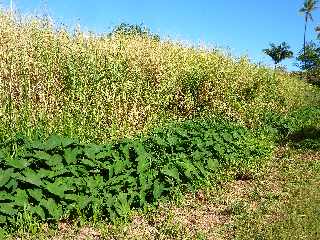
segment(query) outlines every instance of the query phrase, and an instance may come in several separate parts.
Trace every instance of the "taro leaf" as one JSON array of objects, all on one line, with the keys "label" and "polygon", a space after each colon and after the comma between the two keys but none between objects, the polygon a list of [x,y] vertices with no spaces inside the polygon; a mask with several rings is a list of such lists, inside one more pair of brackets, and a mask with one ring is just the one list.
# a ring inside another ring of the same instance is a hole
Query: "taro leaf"
[{"label": "taro leaf", "polygon": [[50,136],[45,145],[45,149],[48,150],[52,150],[61,145],[62,143],[62,138],[60,136],[56,135],[51,135],[53,136]]},{"label": "taro leaf", "polygon": [[26,168],[29,164],[30,163],[26,160],[21,158],[19,159],[14,158],[10,156],[5,159],[6,164],[10,166],[18,169],[22,169]]},{"label": "taro leaf", "polygon": [[[4,224],[8,221],[7,220],[6,216],[0,215],[0,224]],[[5,239],[5,233],[2,233],[2,231],[1,233],[2,229],[0,229],[0,239]]]},{"label": "taro leaf", "polygon": [[27,147],[28,149],[32,149],[35,150],[35,149],[40,150],[44,150],[46,149],[45,144],[44,145],[41,141],[37,140],[35,141],[34,141],[29,145]]},{"label": "taro leaf", "polygon": [[1,203],[0,206],[0,213],[1,213],[12,216],[16,214],[17,214],[18,211],[17,210],[13,208],[13,204],[11,203]]},{"label": "taro leaf", "polygon": [[104,151],[98,153],[95,157],[97,159],[104,159],[104,158],[112,156],[112,150],[106,151],[108,150],[104,150]]},{"label": "taro leaf", "polygon": [[140,174],[144,174],[142,173],[146,171],[146,170],[150,169],[150,162],[147,157],[147,155],[143,156],[145,155],[138,155],[140,156],[136,159],[138,160],[137,171]]},{"label": "taro leaf", "polygon": [[1,191],[0,194],[0,201],[12,201],[12,194],[6,193],[5,191]]},{"label": "taro leaf", "polygon": [[124,170],[126,166],[124,162],[122,161],[124,160],[119,160],[121,159],[117,160],[116,160],[112,166],[114,170],[114,172],[116,175],[123,171]]},{"label": "taro leaf", "polygon": [[192,156],[195,161],[198,161],[202,159],[203,157],[202,151],[201,153],[199,150],[196,150],[196,151],[192,153]]},{"label": "taro leaf", "polygon": [[117,212],[119,216],[123,217],[127,217],[127,216],[130,211],[130,205],[128,201],[127,200],[127,194],[123,192],[120,192],[114,204],[116,212]]},{"label": "taro leaf", "polygon": [[204,166],[202,162],[193,162],[194,166],[199,170],[204,177],[208,176],[209,172],[205,170],[207,169],[204,168]]},{"label": "taro leaf", "polygon": [[52,183],[47,182],[46,186],[45,187],[48,191],[55,195],[60,197],[61,198],[65,197],[64,196],[65,187],[61,184],[56,182]]},{"label": "taro leaf", "polygon": [[66,161],[68,164],[75,163],[77,159],[77,156],[82,152],[78,147],[73,149],[69,148],[65,149],[64,152],[64,157]]},{"label": "taro leaf", "polygon": [[25,190],[18,189],[14,197],[13,196],[14,204],[15,205],[22,207],[23,207],[29,204],[28,200],[28,196]]},{"label": "taro leaf", "polygon": [[174,167],[169,167],[167,164],[162,170],[161,172],[166,175],[173,178],[179,183],[181,181],[179,177],[179,173],[178,169]]},{"label": "taro leaf", "polygon": [[98,166],[92,161],[85,159],[81,160],[81,162],[82,164],[93,168]]},{"label": "taro leaf", "polygon": [[75,202],[77,207],[81,210],[87,207],[92,200],[91,201],[91,197],[84,195],[68,194],[66,194],[65,197],[66,199],[71,200]]},{"label": "taro leaf", "polygon": [[182,160],[184,161],[178,162],[179,167],[180,165],[184,170],[184,172],[185,176],[191,179],[192,179],[193,175],[197,176],[198,179],[199,177],[197,171],[197,170],[192,163],[192,162],[186,159]]},{"label": "taro leaf", "polygon": [[164,147],[168,146],[168,144],[163,138],[156,136],[155,135],[154,139],[157,144],[162,147]]},{"label": "taro leaf", "polygon": [[48,178],[52,178],[63,175],[66,173],[70,172],[71,171],[67,168],[57,168],[59,169],[54,169],[54,171],[50,171],[49,175],[48,173]]},{"label": "taro leaf", "polygon": [[42,151],[35,151],[35,153],[33,155],[34,158],[41,160],[49,161],[51,157],[51,155],[46,152]]},{"label": "taro leaf", "polygon": [[90,159],[94,160],[97,153],[99,153],[102,149],[102,147],[98,145],[92,144],[90,145],[84,149],[84,152],[86,156]]},{"label": "taro leaf", "polygon": [[43,209],[40,205],[38,205],[32,208],[32,212],[39,216],[42,220],[45,220],[45,213]]},{"label": "taro leaf", "polygon": [[224,153],[224,151],[223,146],[222,148],[220,144],[215,144],[213,147],[215,151],[221,155],[225,154]]},{"label": "taro leaf", "polygon": [[209,158],[207,161],[208,167],[208,169],[213,170],[217,170],[219,166],[219,164],[218,160]]},{"label": "taro leaf", "polygon": [[231,133],[226,132],[222,133],[222,136],[224,140],[230,143],[234,142],[233,141],[232,135],[230,134]]},{"label": "taro leaf", "polygon": [[50,156],[48,160],[47,158],[46,164],[51,167],[56,166],[61,166],[63,165],[62,160],[63,160],[62,156],[58,154],[53,154],[55,155]]},{"label": "taro leaf", "polygon": [[16,180],[16,179],[11,178],[7,184],[4,186],[8,189],[12,189],[13,191],[17,189],[18,184]]},{"label": "taro leaf", "polygon": [[96,159],[102,159],[107,157],[111,157],[112,155],[113,149],[113,145],[109,143],[110,144],[106,144],[96,156]]},{"label": "taro leaf", "polygon": [[0,176],[0,188],[4,186],[10,179],[12,175],[13,171],[13,169],[11,168],[3,171],[2,172]]},{"label": "taro leaf", "polygon": [[29,194],[29,195],[37,201],[40,202],[43,197],[42,190],[40,189],[29,189],[27,190]]},{"label": "taro leaf", "polygon": [[167,140],[170,146],[173,146],[178,144],[179,140],[176,136],[168,136]]},{"label": "taro leaf", "polygon": [[78,144],[78,141],[77,140],[65,137],[66,138],[61,138],[61,142],[63,147],[65,148],[69,146],[74,144]]},{"label": "taro leaf", "polygon": [[58,206],[55,201],[51,198],[47,199],[49,200],[42,199],[41,203],[41,207],[42,206],[47,209],[49,214],[51,217],[52,218],[56,220],[60,220],[59,219],[62,215],[62,206]]},{"label": "taro leaf", "polygon": [[38,170],[37,173],[39,177],[39,178],[43,179],[41,178],[45,178],[49,177],[50,173],[52,173],[52,171],[44,169],[45,168],[42,168]]},{"label": "taro leaf", "polygon": [[41,176],[31,169],[25,169],[27,170],[23,171],[23,175],[24,175],[23,181],[24,181],[39,187],[42,185]]},{"label": "taro leaf", "polygon": [[165,188],[164,184],[160,183],[158,179],[154,182],[153,196],[155,201],[156,200],[160,198],[162,194],[165,189]]}]

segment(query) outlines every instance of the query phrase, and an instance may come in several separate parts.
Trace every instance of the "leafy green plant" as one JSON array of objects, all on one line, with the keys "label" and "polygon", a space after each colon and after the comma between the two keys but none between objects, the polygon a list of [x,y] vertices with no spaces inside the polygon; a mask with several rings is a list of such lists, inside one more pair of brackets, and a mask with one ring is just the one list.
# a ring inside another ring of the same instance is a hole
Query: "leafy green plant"
[{"label": "leafy green plant", "polygon": [[119,217],[126,218],[131,209],[143,207],[147,204],[152,204],[162,197],[169,196],[177,189],[183,190],[187,189],[192,190],[204,184],[209,184],[224,171],[242,172],[242,170],[256,167],[262,159],[271,153],[270,146],[257,138],[251,131],[239,125],[220,120],[198,120],[171,124],[154,130],[147,135],[142,135],[132,139],[126,139],[105,144],[82,144],[75,140],[55,135],[44,141],[35,140],[29,141],[22,138],[2,144],[0,155],[0,167],[2,174],[0,178],[0,219],[2,224],[13,224],[19,214],[27,211],[40,220],[55,221],[65,217],[71,218],[81,214],[89,218],[97,218],[106,216],[113,220]]}]

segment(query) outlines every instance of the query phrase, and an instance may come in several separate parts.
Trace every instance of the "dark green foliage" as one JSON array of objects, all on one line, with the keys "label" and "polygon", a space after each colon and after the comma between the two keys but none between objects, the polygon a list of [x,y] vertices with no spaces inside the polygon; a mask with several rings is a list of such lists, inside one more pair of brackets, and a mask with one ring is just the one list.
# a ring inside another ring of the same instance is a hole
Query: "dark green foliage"
[{"label": "dark green foliage", "polygon": [[287,58],[291,58],[293,56],[293,52],[291,51],[289,45],[285,42],[283,42],[279,45],[275,45],[274,43],[270,44],[270,48],[268,49],[264,49],[263,52],[272,58],[275,64],[275,66],[282,61]]},{"label": "dark green foliage", "polygon": [[110,32],[109,36],[112,36],[120,34],[120,35],[135,36],[148,37],[158,41],[160,40],[160,36],[151,32],[149,28],[145,27],[141,24],[142,25],[124,23],[118,24],[120,25],[115,26],[111,33]]},{"label": "dark green foliage", "polygon": [[297,57],[298,65],[302,70],[311,70],[317,68],[319,68],[320,64],[320,46],[319,46],[314,42],[308,42],[310,43],[306,44],[305,50],[305,54],[303,49],[300,51]]},{"label": "dark green foliage", "polygon": [[264,125],[264,129],[273,139],[277,139],[280,141],[285,141],[292,140],[294,141],[305,138],[307,134],[309,139],[310,135],[314,135],[313,132],[320,127],[320,107],[308,107],[299,109],[298,109],[286,115],[283,115],[269,112],[265,114]]},{"label": "dark green foliage", "polygon": [[310,43],[306,44],[305,49],[302,49],[299,53],[297,57],[298,64],[297,62],[297,64],[300,69],[305,71],[304,75],[307,81],[315,85],[316,85],[320,86],[320,46],[314,42],[308,42]]},{"label": "dark green foliage", "polygon": [[228,169],[238,173],[252,167],[256,167],[261,159],[270,154],[270,145],[256,138],[254,134],[247,129],[241,126],[221,121],[187,121],[187,122],[171,124],[163,128],[155,129],[150,135],[109,143],[104,145],[88,144],[81,144],[77,141],[59,136],[53,136],[45,141],[29,141],[18,138],[14,141],[9,141],[2,145],[0,153],[0,219],[2,224],[9,224],[14,223],[17,216],[25,211],[29,212],[36,218],[44,220],[58,220],[64,217],[72,218],[82,214],[89,218],[93,216],[106,216],[112,219],[119,217],[126,218],[130,209],[142,207],[146,204],[154,203],[161,197],[170,195],[176,190],[193,189],[200,185],[207,184],[211,180],[218,177],[220,172]]}]

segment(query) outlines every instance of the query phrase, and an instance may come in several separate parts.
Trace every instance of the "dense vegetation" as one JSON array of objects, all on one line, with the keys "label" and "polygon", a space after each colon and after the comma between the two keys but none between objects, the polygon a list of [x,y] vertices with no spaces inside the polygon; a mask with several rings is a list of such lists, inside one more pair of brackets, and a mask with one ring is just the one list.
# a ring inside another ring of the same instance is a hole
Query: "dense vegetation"
[{"label": "dense vegetation", "polygon": [[162,41],[147,34],[120,33],[99,36],[78,31],[71,33],[67,29],[54,27],[49,21],[38,19],[18,19],[9,14],[0,12],[0,172],[0,223],[13,227],[18,219],[31,218],[42,220],[56,220],[81,216],[93,219],[107,217],[113,220],[118,217],[126,218],[131,208],[142,208],[157,201],[161,197],[169,197],[173,192],[191,190],[230,178],[247,178],[257,170],[272,153],[275,143],[319,127],[319,89],[293,77],[286,73],[255,65],[245,58],[236,59],[218,50],[187,46],[169,41]]},{"label": "dense vegetation", "polygon": [[285,113],[292,109],[306,104],[307,100],[320,101],[314,89],[298,79],[291,78],[280,72],[275,79],[272,70],[251,64],[247,58],[235,59],[216,50],[188,47],[168,41],[160,41],[137,35],[117,35],[113,37],[88,35],[82,32],[76,31],[72,34],[66,29],[56,28],[46,21],[36,19],[26,20],[17,20],[2,12],[0,18],[0,61],[1,66],[0,103],[0,136],[3,140],[18,132],[28,136],[39,135],[45,137],[55,133],[78,138],[82,141],[106,142],[110,138],[115,139],[127,136],[133,136],[140,132],[144,132],[170,119],[190,119],[197,116],[210,115],[225,116],[251,127],[261,125],[261,119],[266,111]]}]

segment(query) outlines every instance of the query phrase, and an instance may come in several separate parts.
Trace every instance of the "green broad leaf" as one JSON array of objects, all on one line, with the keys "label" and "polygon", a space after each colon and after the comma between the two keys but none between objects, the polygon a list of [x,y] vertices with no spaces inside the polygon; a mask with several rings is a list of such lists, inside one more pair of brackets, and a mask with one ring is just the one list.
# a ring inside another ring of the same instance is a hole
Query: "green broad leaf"
[{"label": "green broad leaf", "polygon": [[13,195],[5,192],[6,191],[1,191],[0,194],[0,201],[12,201],[13,196],[11,196]]},{"label": "green broad leaf", "polygon": [[10,179],[13,173],[13,169],[11,168],[3,171],[2,172],[0,175],[0,187],[3,187]]},{"label": "green broad leaf", "polygon": [[90,204],[88,203],[92,202],[92,197],[91,197],[84,195],[67,194],[66,197],[66,199],[72,200],[72,201],[76,202],[76,206],[80,209],[81,209],[81,210],[85,208]]},{"label": "green broad leaf", "polygon": [[11,178],[7,184],[4,186],[8,189],[12,189],[10,190],[14,191],[16,190],[18,186],[18,181],[17,183],[16,179]]},{"label": "green broad leaf", "polygon": [[25,159],[19,158],[21,159],[12,158],[14,157],[9,156],[9,157],[5,159],[6,164],[14,168],[18,169],[22,169],[26,168],[29,164],[29,162]]},{"label": "green broad leaf", "polygon": [[18,206],[23,207],[27,205],[29,205],[28,196],[25,190],[18,189],[16,192],[15,196],[13,197],[14,203],[14,205]]},{"label": "green broad leaf", "polygon": [[111,157],[112,155],[112,150],[103,150],[103,151],[98,153],[95,157],[95,159],[105,159],[107,157]]},{"label": "green broad leaf", "polygon": [[43,209],[40,205],[38,205],[32,208],[32,212],[37,215],[43,220],[47,219],[46,218],[45,213]]},{"label": "green broad leaf", "polygon": [[63,166],[63,162],[62,164],[63,159],[61,155],[57,154],[55,154],[51,156],[49,157],[51,158],[47,159],[46,164],[51,167],[58,166]]},{"label": "green broad leaf", "polygon": [[115,209],[119,216],[123,217],[127,217],[130,211],[130,205],[128,201],[127,200],[127,194],[122,192],[120,192],[116,199],[116,201],[114,203]]},{"label": "green broad leaf", "polygon": [[61,143],[64,148],[68,147],[69,146],[75,144],[77,144],[80,143],[76,140],[71,138],[64,137],[66,138],[61,138]]},{"label": "green broad leaf", "polygon": [[209,158],[207,161],[208,169],[213,170],[217,170],[219,167],[219,162],[218,160]]},{"label": "green broad leaf", "polygon": [[181,181],[179,176],[179,172],[178,169],[172,166],[171,167],[167,166],[166,166],[161,170],[161,174],[162,173],[168,176],[173,178],[179,183]]},{"label": "green broad leaf", "polygon": [[45,189],[47,190],[51,193],[62,198],[64,197],[64,192],[65,190],[63,186],[59,183],[53,182],[55,183],[49,183],[49,182],[45,185]]},{"label": "green broad leaf", "polygon": [[198,175],[197,170],[193,164],[189,160],[185,159],[183,161],[179,162],[178,161],[178,165],[182,167],[184,170],[184,175],[189,178],[192,179],[193,177],[193,175],[198,177],[200,177],[196,175]]},{"label": "green broad leaf", "polygon": [[122,145],[120,148],[120,150],[126,160],[130,160],[130,147],[132,147],[128,144],[124,144],[126,145]]},{"label": "green broad leaf", "polygon": [[155,136],[154,139],[157,144],[162,147],[164,147],[168,146],[168,144],[163,138]]},{"label": "green broad leaf", "polygon": [[68,164],[71,164],[76,162],[77,160],[78,155],[82,152],[78,147],[73,149],[68,148],[64,150],[64,158]]},{"label": "green broad leaf", "polygon": [[62,206],[58,206],[54,200],[55,199],[49,198],[48,200],[42,199],[40,205],[47,209],[49,214],[51,218],[55,220],[59,220],[62,215],[63,211],[62,210]]},{"label": "green broad leaf", "polygon": [[62,138],[58,135],[53,135],[49,137],[45,144],[45,149],[48,150],[52,150],[58,147],[59,146],[61,146],[62,142]]},{"label": "green broad leaf", "polygon": [[198,150],[196,150],[196,151],[192,153],[192,156],[195,161],[199,161],[203,158],[203,154]]},{"label": "green broad leaf", "polygon": [[37,172],[37,176],[38,174],[39,178],[43,179],[41,178],[48,178],[50,174],[51,172],[52,174],[52,171],[42,168],[38,170]]},{"label": "green broad leaf", "polygon": [[233,138],[231,134],[227,132],[223,132],[225,133],[222,133],[222,136],[224,140],[230,143],[234,142],[233,141]]},{"label": "green broad leaf", "polygon": [[124,170],[126,166],[124,162],[123,161],[119,159],[120,160],[115,161],[113,165],[112,166],[115,174],[117,175]]},{"label": "green broad leaf", "polygon": [[86,159],[82,159],[84,160],[81,160],[81,164],[94,168],[95,167],[97,167],[97,165],[92,161]]},{"label": "green broad leaf", "polygon": [[154,182],[153,196],[155,201],[156,200],[160,198],[162,194],[165,189],[165,188],[164,184],[160,183],[158,179]]},{"label": "green broad leaf", "polygon": [[[0,224],[4,224],[8,221],[7,220],[6,216],[4,216],[0,214]],[[5,235],[1,233],[1,228],[0,230],[0,239],[5,239]]]},{"label": "green broad leaf", "polygon": [[23,179],[24,181],[39,187],[42,185],[41,177],[40,174],[38,174],[34,171],[28,168],[29,169],[24,170],[22,173],[24,177]]},{"label": "green broad leaf", "polygon": [[40,189],[28,189],[27,192],[28,190],[29,195],[37,201],[39,202],[41,201],[43,197],[42,190]]},{"label": "green broad leaf", "polygon": [[13,204],[11,203],[1,203],[0,206],[0,212],[7,215],[11,216],[16,215],[18,211],[17,210],[13,208]]},{"label": "green broad leaf", "polygon": [[35,141],[34,141],[27,146],[29,148],[27,149],[36,150],[34,149],[41,150],[45,150],[46,148],[45,149],[45,144],[38,140],[37,140]]},{"label": "green broad leaf", "polygon": [[84,149],[84,152],[85,156],[86,156],[90,159],[94,160],[95,158],[97,153],[99,153],[102,149],[102,147],[98,145],[92,144],[90,145]]},{"label": "green broad leaf", "polygon": [[51,156],[51,155],[44,151],[35,151],[35,154],[34,152],[33,157],[40,160],[44,160],[46,161],[50,160]]},{"label": "green broad leaf", "polygon": [[67,168],[57,168],[59,169],[54,169],[54,171],[50,171],[48,174],[48,178],[52,178],[60,176],[65,174],[66,173],[70,172],[71,171]]},{"label": "green broad leaf", "polygon": [[148,156],[139,155],[138,159],[137,157],[138,162],[137,169],[138,173],[141,174],[147,170],[150,169],[150,162],[148,158],[146,157]]}]

